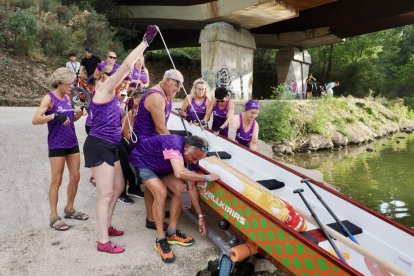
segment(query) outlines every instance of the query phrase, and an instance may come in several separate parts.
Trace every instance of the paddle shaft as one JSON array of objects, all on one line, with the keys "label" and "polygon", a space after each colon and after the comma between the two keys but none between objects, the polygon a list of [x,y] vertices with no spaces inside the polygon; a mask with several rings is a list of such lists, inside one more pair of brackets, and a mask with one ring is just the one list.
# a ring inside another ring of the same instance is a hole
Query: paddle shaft
[{"label": "paddle shaft", "polygon": [[315,220],[321,230],[324,234],[339,258],[343,263],[347,264],[346,260],[345,259],[342,254],[333,241],[331,237],[319,219],[314,211],[305,198],[302,193],[303,191],[303,189],[298,189],[293,192],[298,194],[300,194],[299,195],[308,209],[311,213],[312,216]]},{"label": "paddle shaft", "polygon": [[348,229],[340,220],[332,210],[326,203],[319,194],[312,186],[309,182],[308,180],[304,179],[300,181],[306,184],[315,195],[317,198],[327,210],[335,220],[341,227],[344,232],[349,238],[351,240],[354,242],[359,244],[359,243],[356,239],[350,232]]}]

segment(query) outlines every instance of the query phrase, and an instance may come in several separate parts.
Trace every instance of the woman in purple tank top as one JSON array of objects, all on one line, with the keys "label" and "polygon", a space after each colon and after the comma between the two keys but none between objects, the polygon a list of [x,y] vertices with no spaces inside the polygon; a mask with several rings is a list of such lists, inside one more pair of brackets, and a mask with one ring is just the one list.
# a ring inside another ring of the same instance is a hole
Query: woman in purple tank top
[{"label": "woman in purple tank top", "polygon": [[198,121],[203,121],[207,111],[207,108],[211,102],[210,95],[209,96],[208,86],[207,82],[200,78],[195,80],[192,87],[190,95],[184,99],[181,109],[180,113],[183,118],[185,118],[192,123],[198,124]]},{"label": "woman in purple tank top", "polygon": [[85,220],[89,218],[85,213],[77,212],[74,208],[74,202],[80,177],[80,157],[78,143],[75,131],[74,122],[82,116],[83,111],[74,112],[72,104],[70,100],[70,87],[75,78],[75,74],[63,67],[54,71],[50,79],[54,90],[45,95],[42,100],[39,107],[34,116],[32,122],[33,125],[43,124],[47,123],[48,127],[48,138],[49,158],[52,175],[49,191],[49,202],[51,211],[50,216],[50,226],[56,230],[68,230],[69,228],[61,219],[58,214],[57,209],[59,187],[61,186],[63,171],[66,162],[69,172],[69,182],[67,190],[68,199],[64,209],[65,218],[72,219]]},{"label": "woman in purple tank top", "polygon": [[132,91],[138,88],[142,90],[143,89],[148,87],[150,82],[149,79],[149,74],[148,70],[145,66],[145,60],[143,56],[135,63],[134,69],[133,69],[130,74],[131,82],[128,89],[130,91]]},{"label": "woman in purple tank top", "polygon": [[228,95],[228,90],[224,87],[218,87],[215,91],[215,99],[211,103],[204,118],[203,122],[208,122],[210,118],[211,114],[213,114],[213,120],[211,129],[216,135],[220,134],[227,137],[228,135],[228,126],[231,119],[234,113],[234,105],[231,100],[227,99]]},{"label": "woman in purple tank top", "polygon": [[84,145],[85,167],[91,167],[93,176],[95,180],[97,191],[96,217],[98,230],[98,237],[97,250],[108,253],[114,254],[124,252],[124,247],[113,244],[109,239],[109,236],[122,236],[124,232],[113,227],[112,224],[112,218],[117,199],[122,192],[125,184],[118,154],[118,145],[122,138],[121,122],[123,114],[118,97],[115,92],[115,88],[121,83],[133,68],[135,63],[158,32],[158,28],[152,25],[148,27],[143,40],[126,58],[115,73],[111,74],[102,84],[96,87],[94,97],[90,107],[90,111],[92,118],[92,124],[90,133],[86,140]]},{"label": "woman in purple tank top", "polygon": [[[107,53],[107,57],[106,60],[101,61],[97,66],[93,75],[94,78],[99,80],[100,79],[101,79],[105,71],[102,69],[106,68],[106,72],[109,72],[107,73],[112,74],[116,72],[120,66],[117,62],[116,64],[117,55],[115,54],[116,53],[111,51]],[[109,67],[109,71],[108,69]]]},{"label": "woman in purple tank top", "polygon": [[235,140],[239,143],[245,146],[250,147],[251,150],[257,150],[257,143],[259,130],[259,126],[255,119],[259,113],[260,106],[259,101],[255,100],[249,100],[245,106],[245,111],[238,115],[234,115],[230,123],[230,131],[229,137]]}]

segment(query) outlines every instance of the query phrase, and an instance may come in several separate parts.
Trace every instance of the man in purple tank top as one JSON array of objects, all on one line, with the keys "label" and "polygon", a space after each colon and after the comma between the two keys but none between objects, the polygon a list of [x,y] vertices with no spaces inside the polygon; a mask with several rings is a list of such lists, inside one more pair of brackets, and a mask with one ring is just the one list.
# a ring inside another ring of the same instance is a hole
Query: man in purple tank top
[{"label": "man in purple tank top", "polygon": [[119,196],[124,189],[125,182],[120,164],[118,152],[118,145],[121,141],[122,133],[121,121],[123,114],[115,89],[125,78],[129,74],[138,58],[141,57],[144,51],[149,45],[158,32],[158,26],[149,26],[145,34],[142,42],[128,55],[115,73],[111,74],[101,85],[96,87],[94,97],[90,107],[90,111],[92,118],[92,123],[91,130],[84,144],[85,166],[91,167],[97,190],[96,218],[97,222],[98,237],[97,250],[103,252],[114,254],[124,252],[124,248],[111,242],[108,236],[121,236],[125,232],[112,227],[112,216]]},{"label": "man in purple tank top", "polygon": [[[161,134],[170,134],[170,133],[166,126],[172,107],[172,100],[179,91],[180,90],[184,80],[183,76],[180,71],[172,69],[165,71],[163,78],[158,84],[147,90],[140,100],[138,107],[138,111],[134,123],[133,132],[138,136],[138,143],[150,137]],[[144,198],[147,212],[146,223],[147,228],[155,230],[155,224],[152,212],[152,207],[154,199],[152,193],[145,191],[144,194]]]},{"label": "man in purple tank top", "polygon": [[[196,181],[214,181],[220,178],[217,174],[211,174],[207,175],[194,173],[198,168],[198,161],[206,156],[209,148],[207,141],[205,139],[195,136],[186,137],[174,135],[159,135],[148,138],[140,142],[133,150],[130,156],[130,161],[136,169],[142,179],[145,186],[154,196],[155,200],[154,204],[155,208],[153,211],[156,225],[157,235],[155,246],[161,257],[164,262],[170,263],[174,261],[175,257],[170,247],[170,244],[176,244],[184,246],[189,246],[194,243],[194,239],[180,232],[177,228],[178,221],[182,206],[182,193],[187,190],[190,194],[191,201],[199,218],[199,231],[205,236],[207,229],[198,199],[198,194],[196,186]],[[164,233],[163,227],[167,190],[172,193],[170,205],[170,220],[167,231]],[[188,180],[188,188],[182,181]]]},{"label": "man in purple tank top", "polygon": [[58,194],[62,179],[65,164],[66,162],[69,172],[69,182],[67,190],[67,202],[64,210],[65,218],[83,220],[89,219],[87,215],[74,209],[74,202],[80,177],[80,157],[78,143],[75,131],[74,122],[82,116],[83,111],[74,112],[70,99],[70,86],[75,78],[75,74],[66,68],[61,67],[53,72],[51,78],[51,83],[54,90],[48,93],[42,100],[39,107],[34,116],[32,122],[33,125],[43,124],[47,123],[48,127],[48,138],[49,158],[52,175],[49,191],[49,202],[51,211],[50,216],[50,227],[60,231],[68,230],[70,226],[63,222],[57,212]]},{"label": "man in purple tank top", "polygon": [[229,132],[229,138],[235,140],[239,143],[250,148],[252,150],[257,150],[257,143],[259,130],[259,126],[255,119],[259,115],[260,104],[258,100],[250,100],[246,102],[245,111],[238,115],[234,115],[230,121]]}]

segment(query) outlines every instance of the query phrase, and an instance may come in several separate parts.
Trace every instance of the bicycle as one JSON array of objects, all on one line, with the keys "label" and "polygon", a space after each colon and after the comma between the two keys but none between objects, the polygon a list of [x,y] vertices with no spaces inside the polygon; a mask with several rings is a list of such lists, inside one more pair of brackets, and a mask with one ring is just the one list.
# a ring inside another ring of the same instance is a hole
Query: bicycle
[{"label": "bicycle", "polygon": [[80,72],[76,73],[76,77],[72,84],[71,89],[71,100],[74,110],[81,110],[85,108],[89,113],[89,106],[91,102],[92,98],[92,92],[93,86],[89,85],[84,78],[80,77],[79,78],[79,73]]}]

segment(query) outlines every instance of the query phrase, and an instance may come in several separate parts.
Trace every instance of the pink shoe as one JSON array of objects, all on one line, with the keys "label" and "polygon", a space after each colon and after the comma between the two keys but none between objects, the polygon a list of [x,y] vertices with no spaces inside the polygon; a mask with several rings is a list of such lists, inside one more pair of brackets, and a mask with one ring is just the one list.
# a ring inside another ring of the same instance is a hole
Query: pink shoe
[{"label": "pink shoe", "polygon": [[111,236],[120,236],[124,235],[124,231],[120,230],[117,229],[111,226],[108,229],[108,235]]},{"label": "pink shoe", "polygon": [[97,250],[103,252],[109,253],[112,254],[116,254],[121,253],[125,251],[125,249],[121,246],[116,245],[109,241],[107,243],[103,244],[98,242],[97,246]]}]

